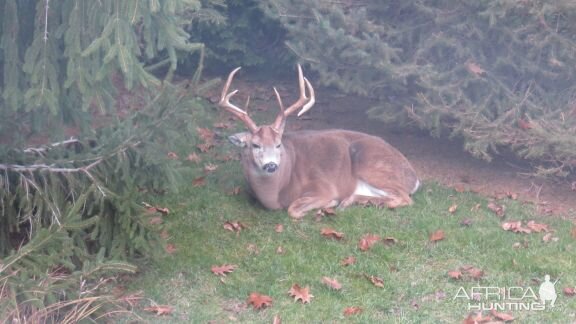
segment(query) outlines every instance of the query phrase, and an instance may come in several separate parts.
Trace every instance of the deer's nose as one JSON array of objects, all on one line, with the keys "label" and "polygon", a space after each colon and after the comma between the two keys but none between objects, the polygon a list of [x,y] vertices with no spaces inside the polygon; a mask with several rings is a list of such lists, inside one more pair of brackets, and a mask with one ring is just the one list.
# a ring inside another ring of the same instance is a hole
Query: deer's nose
[{"label": "deer's nose", "polygon": [[272,162],[268,163],[263,166],[263,170],[269,173],[273,173],[278,169],[278,165],[276,163]]}]

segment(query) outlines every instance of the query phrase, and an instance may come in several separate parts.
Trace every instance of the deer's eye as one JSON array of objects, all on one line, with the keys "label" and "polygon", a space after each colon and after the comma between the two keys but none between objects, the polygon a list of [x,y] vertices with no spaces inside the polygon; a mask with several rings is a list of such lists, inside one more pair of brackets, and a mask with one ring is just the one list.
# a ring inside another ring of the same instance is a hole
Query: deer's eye
[{"label": "deer's eye", "polygon": [[262,147],[258,144],[252,143],[252,148],[256,149],[260,149]]},{"label": "deer's eye", "polygon": [[279,144],[277,144],[276,147],[277,148],[279,149],[281,147],[281,143]]}]

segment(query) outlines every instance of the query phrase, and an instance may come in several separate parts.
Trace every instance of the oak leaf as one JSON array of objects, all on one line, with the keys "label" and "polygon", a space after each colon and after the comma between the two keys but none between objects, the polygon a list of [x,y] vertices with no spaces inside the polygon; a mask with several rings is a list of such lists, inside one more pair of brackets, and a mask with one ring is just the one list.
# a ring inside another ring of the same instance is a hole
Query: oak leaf
[{"label": "oak leaf", "polygon": [[352,306],[354,307],[349,307],[345,308],[344,313],[343,311],[344,316],[349,316],[361,313],[363,310],[362,308],[357,306]]},{"label": "oak leaf", "polygon": [[322,282],[331,288],[335,290],[340,290],[342,287],[342,285],[335,279],[324,276],[322,279]]},{"label": "oak leaf", "polygon": [[229,264],[223,264],[225,265],[217,266],[215,265],[211,267],[211,272],[218,276],[226,276],[227,273],[230,273],[234,271],[237,267],[237,265]]},{"label": "oak leaf", "polygon": [[344,236],[345,235],[341,232],[338,232],[331,228],[322,228],[321,231],[321,235],[325,236],[326,237],[335,239],[339,240],[343,238]]},{"label": "oak leaf", "polygon": [[248,300],[248,304],[253,306],[253,308],[257,310],[266,307],[270,307],[272,304],[272,298],[269,296],[263,295],[259,293],[255,292],[252,292],[249,296]]},{"label": "oak leaf", "polygon": [[290,296],[294,297],[295,302],[299,300],[303,303],[310,303],[311,299],[311,298],[315,297],[309,292],[309,288],[308,286],[304,287],[300,287],[298,284],[294,284],[290,289],[288,293],[289,293]]},{"label": "oak leaf", "polygon": [[438,230],[434,232],[430,235],[429,241],[430,239],[430,242],[436,242],[444,239],[445,237],[444,231],[442,230]]},{"label": "oak leaf", "polygon": [[372,234],[367,234],[362,237],[358,244],[358,246],[361,251],[365,251],[369,250],[372,246],[380,240],[380,236]]},{"label": "oak leaf", "polygon": [[155,306],[146,307],[145,306],[144,311],[155,313],[155,314],[160,316],[163,315],[169,315],[172,313],[173,309],[171,306],[165,305],[157,305]]},{"label": "oak leaf", "polygon": [[352,265],[352,264],[356,263],[356,258],[353,256],[348,256],[341,261],[341,265],[344,266]]}]

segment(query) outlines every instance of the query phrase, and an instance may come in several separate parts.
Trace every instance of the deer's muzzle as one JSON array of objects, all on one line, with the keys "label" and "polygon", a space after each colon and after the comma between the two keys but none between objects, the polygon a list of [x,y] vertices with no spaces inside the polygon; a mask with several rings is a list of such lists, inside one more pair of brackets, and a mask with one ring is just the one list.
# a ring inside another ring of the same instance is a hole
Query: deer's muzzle
[{"label": "deer's muzzle", "polygon": [[278,169],[278,165],[276,163],[272,162],[271,162],[264,165],[262,166],[263,170],[269,173],[273,173]]}]

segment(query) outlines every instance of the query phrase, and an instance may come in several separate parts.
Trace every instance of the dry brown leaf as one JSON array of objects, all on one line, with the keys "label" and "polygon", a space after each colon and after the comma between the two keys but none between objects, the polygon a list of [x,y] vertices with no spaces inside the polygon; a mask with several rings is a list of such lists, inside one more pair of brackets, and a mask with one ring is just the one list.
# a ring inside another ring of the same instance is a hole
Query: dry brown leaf
[{"label": "dry brown leaf", "polygon": [[201,143],[203,144],[198,144],[196,147],[201,151],[199,152],[205,153],[209,151],[213,146],[213,144],[211,143]]},{"label": "dry brown leaf", "polygon": [[457,270],[451,270],[453,271],[448,271],[448,276],[453,279],[457,279],[455,280],[461,279],[462,275],[462,272]]},{"label": "dry brown leaf", "polygon": [[443,230],[438,230],[434,232],[430,235],[429,241],[430,239],[430,242],[436,242],[444,239],[445,238],[445,234],[444,234]]},{"label": "dry brown leaf", "polygon": [[488,323],[492,321],[492,317],[488,316],[483,317],[482,312],[477,312],[479,313],[470,313],[466,319],[464,319],[463,324],[475,324]]},{"label": "dry brown leaf", "polygon": [[346,266],[351,265],[356,263],[356,258],[353,256],[349,256],[345,258],[341,261],[341,265],[343,266]]},{"label": "dry brown leaf", "polygon": [[486,72],[483,68],[476,63],[474,62],[469,62],[467,63],[466,64],[466,68],[472,73],[478,76],[481,76],[485,74]]},{"label": "dry brown leaf", "polygon": [[187,156],[186,160],[197,164],[201,162],[201,158],[194,152],[195,153],[191,153]]},{"label": "dry brown leaf", "polygon": [[449,212],[449,213],[453,214],[457,211],[458,205],[456,204],[454,204],[450,206],[448,210]]},{"label": "dry brown leaf", "polygon": [[518,128],[519,128],[526,131],[527,130],[532,129],[533,127],[532,123],[530,121],[523,118],[520,118],[517,120],[517,124]]},{"label": "dry brown leaf", "polygon": [[369,250],[372,246],[380,240],[380,236],[372,234],[367,234],[362,237],[358,244],[358,246],[361,251],[365,251]]},{"label": "dry brown leaf", "polygon": [[165,247],[165,251],[169,254],[172,254],[176,252],[177,250],[176,246],[172,243],[168,243]]},{"label": "dry brown leaf", "polygon": [[371,281],[373,285],[377,287],[384,288],[384,283],[383,279],[380,278],[375,276],[367,276],[367,278]]},{"label": "dry brown leaf", "polygon": [[576,287],[565,287],[563,290],[564,295],[567,296],[571,297],[576,295]]},{"label": "dry brown leaf", "polygon": [[335,290],[340,290],[342,287],[342,285],[335,279],[324,276],[322,279],[322,282],[331,288]]},{"label": "dry brown leaf", "polygon": [[225,265],[217,266],[215,265],[211,267],[211,272],[218,276],[226,276],[227,273],[230,273],[234,271],[237,267],[237,265],[229,264],[223,264]]},{"label": "dry brown leaf", "polygon": [[201,139],[205,142],[210,142],[214,139],[215,133],[211,130],[207,128],[205,128],[197,127],[197,131]]},{"label": "dry brown leaf", "polygon": [[399,242],[398,241],[396,238],[392,237],[389,236],[382,239],[382,240],[385,245],[393,245]]},{"label": "dry brown leaf", "polygon": [[339,240],[343,238],[344,236],[345,235],[341,232],[338,232],[331,228],[322,228],[321,231],[321,235],[325,236],[326,237],[335,239]]},{"label": "dry brown leaf", "polygon": [[169,232],[165,229],[160,232],[160,237],[165,240],[166,240],[170,237]]},{"label": "dry brown leaf", "polygon": [[547,224],[536,223],[535,221],[531,220],[525,225],[533,232],[538,232],[536,233],[543,232],[548,232],[550,231]]},{"label": "dry brown leaf", "polygon": [[159,316],[164,315],[169,315],[172,313],[173,309],[171,306],[165,305],[159,305],[155,306],[145,307],[143,310],[145,311],[154,313]]},{"label": "dry brown leaf", "polygon": [[205,185],[205,177],[203,176],[201,177],[195,178],[192,182],[192,186],[195,187],[200,187]]},{"label": "dry brown leaf", "polygon": [[248,302],[248,304],[253,306],[253,308],[257,310],[266,307],[270,307],[272,304],[272,298],[269,296],[263,295],[259,293],[255,292],[254,292],[249,295]]},{"label": "dry brown leaf", "polygon": [[277,313],[273,318],[273,320],[272,324],[281,324],[282,322],[280,317]]},{"label": "dry brown leaf", "polygon": [[174,160],[180,159],[179,158],[179,157],[176,153],[172,152],[168,152],[167,155],[168,158]]},{"label": "dry brown leaf", "polygon": [[163,223],[163,221],[162,217],[158,216],[154,217],[153,217],[147,222],[151,225],[158,225]]},{"label": "dry brown leaf", "polygon": [[308,286],[304,287],[300,287],[298,284],[294,284],[290,289],[288,293],[289,293],[290,296],[294,297],[295,302],[299,300],[303,303],[310,303],[311,299],[311,298],[315,297],[309,292],[309,288]]},{"label": "dry brown leaf", "polygon": [[484,271],[478,268],[472,266],[468,266],[466,267],[462,267],[461,270],[469,277],[473,279],[481,279],[484,275]]},{"label": "dry brown leaf", "polygon": [[501,320],[505,322],[512,321],[515,319],[514,316],[511,315],[506,313],[497,312],[496,310],[492,309],[490,312],[492,316],[494,316],[496,319]]},{"label": "dry brown leaf", "polygon": [[496,204],[497,203],[491,202],[489,204],[488,202],[487,208],[494,212],[497,216],[501,218],[504,217],[505,213],[505,206]]},{"label": "dry brown leaf", "polygon": [[284,229],[284,228],[283,224],[277,224],[275,227],[275,232],[280,233],[282,233]]},{"label": "dry brown leaf", "polygon": [[282,246],[278,246],[276,250],[276,253],[279,254],[284,254],[284,250]]},{"label": "dry brown leaf", "polygon": [[542,238],[542,241],[545,242],[550,242],[552,239],[552,235],[554,234],[550,233],[545,234]]},{"label": "dry brown leaf", "polygon": [[354,307],[349,307],[345,308],[344,313],[343,311],[344,316],[349,316],[361,313],[363,310],[362,308],[357,306],[352,306]]},{"label": "dry brown leaf", "polygon": [[243,229],[248,228],[244,224],[238,221],[226,221],[223,225],[224,229],[237,233],[238,233]]},{"label": "dry brown leaf", "polygon": [[213,124],[214,128],[223,129],[227,129],[231,127],[231,123],[227,122],[219,122],[217,123]]},{"label": "dry brown leaf", "polygon": [[524,233],[528,234],[532,232],[532,230],[528,228],[522,226],[522,222],[520,221],[508,221],[510,222],[505,222],[501,224],[502,229],[516,233]]}]

